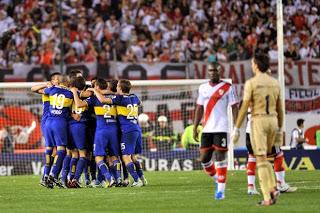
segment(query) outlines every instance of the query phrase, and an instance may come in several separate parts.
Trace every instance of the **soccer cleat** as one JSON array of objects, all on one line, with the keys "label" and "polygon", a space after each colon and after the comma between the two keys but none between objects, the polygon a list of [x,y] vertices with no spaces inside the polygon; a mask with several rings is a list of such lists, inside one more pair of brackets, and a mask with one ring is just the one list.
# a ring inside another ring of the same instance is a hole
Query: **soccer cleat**
[{"label": "soccer cleat", "polygon": [[143,186],[143,184],[141,180],[136,181],[138,182],[133,182],[131,186],[132,187],[139,187]]},{"label": "soccer cleat", "polygon": [[50,183],[51,184],[54,186],[58,186],[60,188],[65,188],[65,187],[60,180],[57,179],[52,176],[49,176],[49,180],[48,180]]},{"label": "soccer cleat", "polygon": [[123,179],[119,178],[118,179],[116,182],[115,187],[121,187],[122,185],[122,180]]},{"label": "soccer cleat", "polygon": [[277,189],[282,193],[288,192],[287,193],[295,192],[297,189],[297,187],[291,187],[289,184],[286,183],[277,185]]},{"label": "soccer cleat", "polygon": [[272,199],[272,203],[275,204],[280,195],[280,191],[279,191],[275,189],[274,191],[270,193],[271,199]]},{"label": "soccer cleat", "polygon": [[107,185],[108,189],[109,188],[116,186],[116,181],[112,178],[111,180]]},{"label": "soccer cleat", "polygon": [[224,192],[218,191],[215,193],[215,200],[223,200],[225,197]]},{"label": "soccer cleat", "polygon": [[147,186],[148,184],[148,182],[146,178],[142,178],[141,180],[142,182],[142,186]]},{"label": "soccer cleat", "polygon": [[255,189],[257,188],[249,187],[248,188],[248,192],[247,190],[248,195],[260,195],[260,193]]},{"label": "soccer cleat", "polygon": [[258,201],[257,206],[270,206],[276,204],[272,201],[274,200],[269,200],[267,201],[263,200],[259,202]]},{"label": "soccer cleat", "polygon": [[96,181],[95,181],[93,185],[93,188],[103,188],[107,185],[105,181],[100,181],[102,182]]},{"label": "soccer cleat", "polygon": [[78,180],[74,179],[71,181],[71,184],[72,188],[82,188],[81,185],[81,184]]},{"label": "soccer cleat", "polygon": [[88,188],[93,188],[92,184],[90,180],[86,180],[85,183],[85,187]]},{"label": "soccer cleat", "polygon": [[125,179],[122,183],[122,186],[125,187],[129,186],[130,184],[130,183],[129,179]]},{"label": "soccer cleat", "polygon": [[44,179],[43,179],[40,181],[40,185],[50,189],[52,189],[54,186],[49,180],[48,176],[45,176]]},{"label": "soccer cleat", "polygon": [[46,187],[47,187],[45,177],[43,178],[41,178],[39,185]]}]

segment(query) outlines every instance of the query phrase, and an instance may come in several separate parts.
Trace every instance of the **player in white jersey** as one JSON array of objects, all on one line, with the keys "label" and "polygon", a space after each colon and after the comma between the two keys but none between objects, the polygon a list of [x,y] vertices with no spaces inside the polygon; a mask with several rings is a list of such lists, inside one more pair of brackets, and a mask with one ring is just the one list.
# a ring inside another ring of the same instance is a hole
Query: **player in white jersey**
[{"label": "player in white jersey", "polygon": [[[194,139],[198,142],[198,126],[204,114],[203,125],[204,127],[202,133],[200,151],[200,155],[201,163],[206,173],[216,181],[217,185],[215,195],[215,199],[218,200],[224,199],[225,186],[227,173],[227,166],[226,153],[228,149],[228,145],[227,136],[229,123],[228,118],[228,106],[232,107],[233,118],[237,118],[238,110],[238,97],[235,90],[230,83],[220,80],[220,76],[222,67],[217,63],[209,64],[207,70],[210,81],[199,86],[199,95],[197,101],[197,105],[194,122]],[[214,152],[215,162],[212,159]]]}]

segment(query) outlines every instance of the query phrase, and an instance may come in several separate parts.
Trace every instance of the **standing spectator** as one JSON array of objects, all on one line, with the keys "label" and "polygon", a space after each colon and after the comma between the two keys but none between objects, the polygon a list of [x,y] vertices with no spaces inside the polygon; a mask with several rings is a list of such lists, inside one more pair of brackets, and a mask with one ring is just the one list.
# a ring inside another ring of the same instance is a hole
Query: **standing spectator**
[{"label": "standing spectator", "polygon": [[177,140],[177,135],[174,131],[169,125],[167,117],[163,115],[160,115],[157,120],[157,124],[155,130],[153,138],[153,142],[156,146],[157,151],[171,150],[175,147]]},{"label": "standing spectator", "polygon": [[138,117],[138,122],[141,128],[142,134],[142,146],[143,150],[147,150],[152,151],[156,148],[155,147],[152,141],[152,139],[154,132],[154,127],[150,121],[148,115],[144,113],[141,113]]},{"label": "standing spectator", "polygon": [[304,130],[303,132],[304,124],[304,119],[298,119],[297,122],[297,127],[292,130],[291,135],[290,147],[294,149],[303,149],[303,144],[307,142],[308,141],[304,136]]},{"label": "standing spectator", "polygon": [[304,17],[303,12],[301,8],[299,8],[296,14],[292,17],[292,22],[293,20],[294,25],[297,30],[298,31],[302,30],[306,25],[307,24],[305,16]]}]

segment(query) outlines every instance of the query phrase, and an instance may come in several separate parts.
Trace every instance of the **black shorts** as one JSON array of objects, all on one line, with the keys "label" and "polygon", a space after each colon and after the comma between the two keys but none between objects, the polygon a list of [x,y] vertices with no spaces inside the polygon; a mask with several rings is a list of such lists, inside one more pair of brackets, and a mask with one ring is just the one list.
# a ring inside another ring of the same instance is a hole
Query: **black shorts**
[{"label": "black shorts", "polygon": [[[246,133],[246,146],[249,154],[253,155],[253,151],[250,138],[250,134],[248,133]],[[269,152],[267,155],[269,157],[273,157],[275,156],[282,151],[280,147],[276,148],[277,147],[273,146],[270,154]]]},{"label": "black shorts", "polygon": [[223,151],[228,151],[227,140],[227,133],[223,132],[219,132],[215,133],[202,133],[200,150],[207,150],[209,149]]}]

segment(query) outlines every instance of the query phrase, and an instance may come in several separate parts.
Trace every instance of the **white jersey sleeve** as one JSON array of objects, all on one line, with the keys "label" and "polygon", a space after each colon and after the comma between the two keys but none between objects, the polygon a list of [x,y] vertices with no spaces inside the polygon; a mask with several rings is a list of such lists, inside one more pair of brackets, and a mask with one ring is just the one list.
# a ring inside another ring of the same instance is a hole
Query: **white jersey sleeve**
[{"label": "white jersey sleeve", "polygon": [[203,93],[204,85],[203,83],[202,86],[201,84],[198,90],[198,94],[197,103],[199,105],[204,105],[205,101],[204,92]]},{"label": "white jersey sleeve", "polygon": [[232,85],[229,90],[228,93],[228,100],[229,104],[227,105],[231,106],[235,104],[239,103],[239,100],[235,87]]}]

